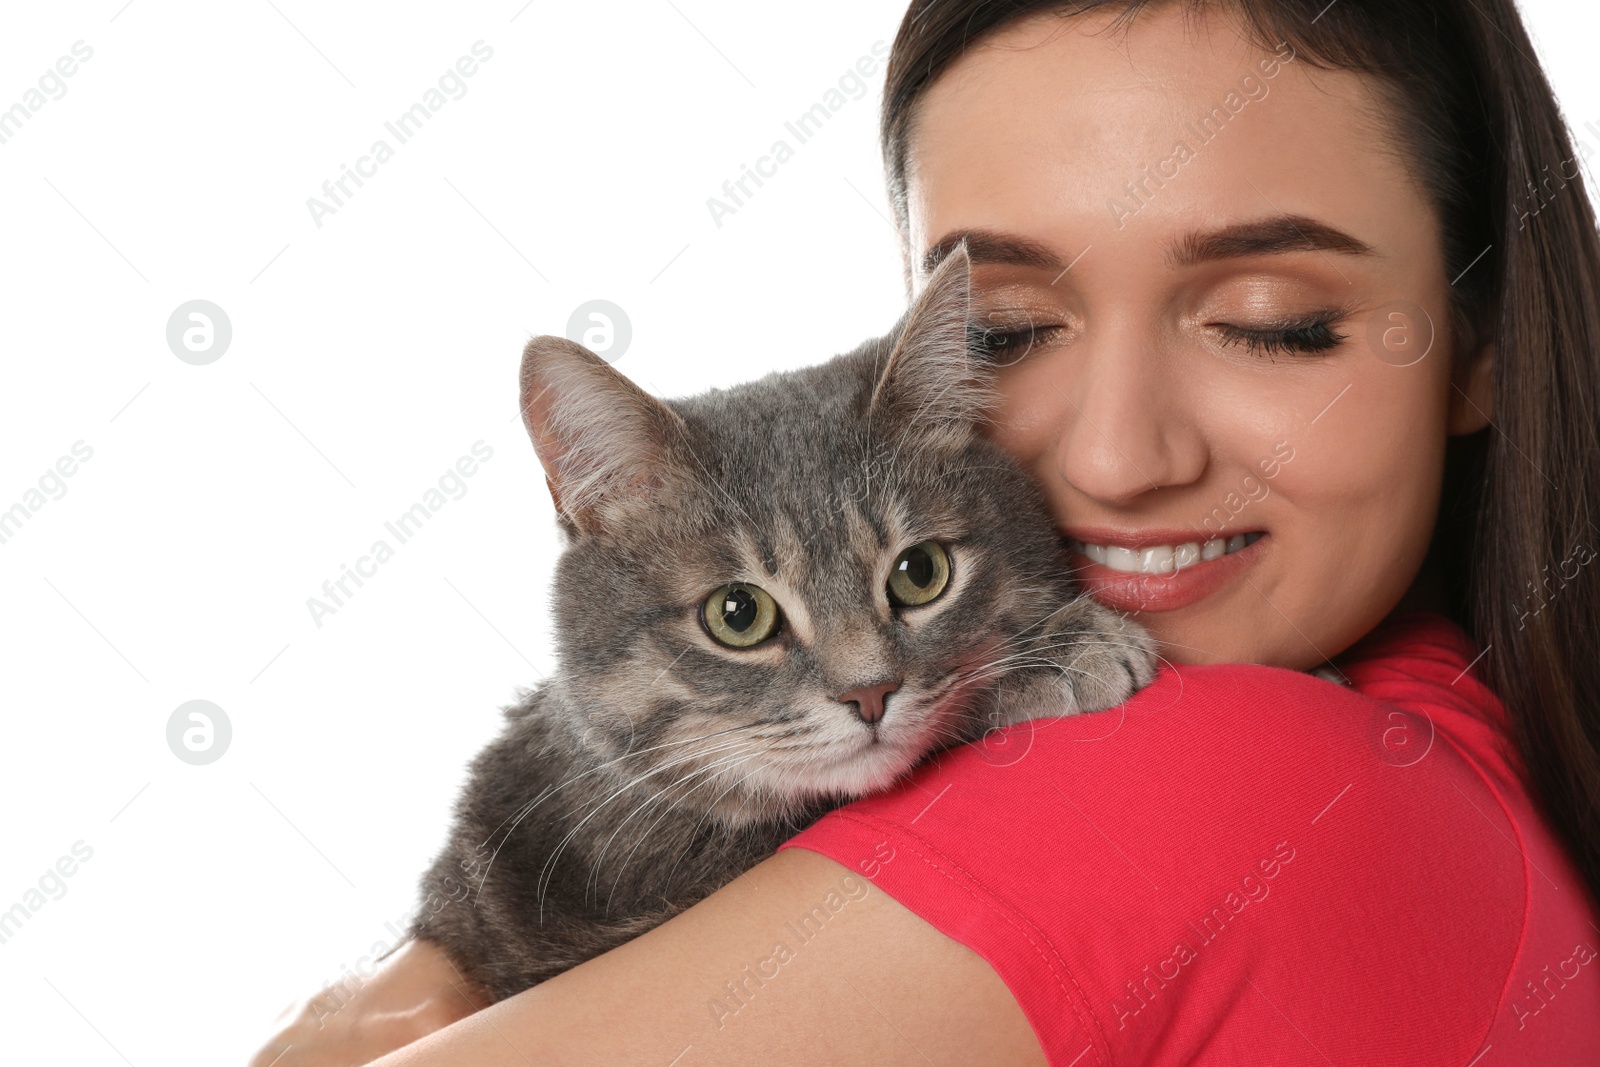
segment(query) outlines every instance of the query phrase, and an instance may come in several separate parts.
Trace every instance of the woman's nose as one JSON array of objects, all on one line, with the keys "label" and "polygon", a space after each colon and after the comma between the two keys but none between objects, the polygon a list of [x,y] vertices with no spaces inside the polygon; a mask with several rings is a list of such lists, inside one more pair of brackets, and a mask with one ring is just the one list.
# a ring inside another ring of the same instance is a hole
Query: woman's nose
[{"label": "woman's nose", "polygon": [[1198,481],[1208,462],[1203,423],[1204,384],[1174,373],[1174,367],[1145,338],[1124,334],[1082,339],[1075,347],[1069,374],[1054,375],[1047,399],[1059,404],[1059,436],[1054,457],[1055,473],[1080,494],[1107,505],[1124,505],[1145,492]]}]

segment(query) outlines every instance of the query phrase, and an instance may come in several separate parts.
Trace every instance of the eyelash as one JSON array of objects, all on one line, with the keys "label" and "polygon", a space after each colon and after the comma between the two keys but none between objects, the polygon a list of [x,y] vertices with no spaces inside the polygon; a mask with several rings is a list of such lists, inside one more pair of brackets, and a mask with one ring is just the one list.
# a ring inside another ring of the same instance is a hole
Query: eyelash
[{"label": "eyelash", "polygon": [[[1315,355],[1335,348],[1347,339],[1347,335],[1333,331],[1332,326],[1342,315],[1336,310],[1326,310],[1296,321],[1287,322],[1265,329],[1243,327],[1231,324],[1216,324],[1225,346],[1244,345],[1252,355],[1270,358],[1282,354]],[[1036,345],[1058,333],[1064,328],[1056,325],[1037,326],[1031,325],[1018,329],[1002,330],[974,324],[969,327],[969,343],[972,349],[994,365],[1003,366],[1020,361]]]},{"label": "eyelash", "polygon": [[1227,324],[1217,324],[1224,345],[1244,344],[1252,355],[1270,357],[1282,353],[1314,355],[1333,349],[1346,340],[1346,336],[1331,329],[1332,324],[1340,317],[1339,312],[1330,310],[1317,313],[1301,320],[1288,322],[1266,329],[1256,329]]},{"label": "eyelash", "polygon": [[1053,325],[1040,326],[1032,325],[1016,329],[1002,330],[970,323],[968,331],[969,347],[995,366],[1005,366],[1021,360],[1043,338],[1052,337],[1064,327]]}]

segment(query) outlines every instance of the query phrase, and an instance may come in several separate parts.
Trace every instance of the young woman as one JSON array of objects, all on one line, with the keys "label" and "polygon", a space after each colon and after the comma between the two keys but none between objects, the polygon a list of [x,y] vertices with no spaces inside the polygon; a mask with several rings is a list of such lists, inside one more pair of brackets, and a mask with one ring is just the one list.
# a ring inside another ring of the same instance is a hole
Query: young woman
[{"label": "young woman", "polygon": [[748,874],[650,934],[480,1013],[435,950],[411,944],[326,1026],[305,1010],[256,1060],[285,1066],[380,1061],[383,1065],[604,1063],[1346,1063],[1539,1064],[1600,1062],[1600,593],[1591,502],[1600,499],[1600,242],[1571,144],[1511,0],[1046,3],[916,0],[894,44],[883,109],[883,144],[912,292],[947,255],[970,256],[973,299],[1005,398],[992,432],[1043,483],[1092,595],[1145,623],[1171,662],[1125,707],[947,753],[895,791],[830,813]]}]

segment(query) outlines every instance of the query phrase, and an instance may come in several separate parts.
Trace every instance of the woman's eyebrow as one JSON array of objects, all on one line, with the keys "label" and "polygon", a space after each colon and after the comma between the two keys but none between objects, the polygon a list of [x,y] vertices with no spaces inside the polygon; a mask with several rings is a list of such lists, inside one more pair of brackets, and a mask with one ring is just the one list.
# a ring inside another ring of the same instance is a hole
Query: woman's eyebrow
[{"label": "woman's eyebrow", "polygon": [[1024,237],[981,229],[962,229],[947,234],[925,252],[921,258],[919,269],[923,276],[930,274],[962,240],[966,240],[971,263],[996,263],[1053,269],[1059,269],[1062,265],[1054,251],[1043,243]]},{"label": "woman's eyebrow", "polygon": [[[1339,229],[1303,215],[1281,215],[1245,221],[1210,230],[1191,232],[1172,244],[1165,257],[1169,267],[1185,267],[1212,260],[1307,251],[1329,251],[1355,255],[1376,255],[1372,246]],[[947,234],[924,253],[919,264],[920,276],[928,276],[961,241],[966,240],[972,263],[995,263],[1060,271],[1066,264],[1050,246],[1029,237],[970,227]]]},{"label": "woman's eyebrow", "polygon": [[1371,246],[1345,232],[1306,216],[1294,215],[1278,215],[1273,217],[1236,223],[1216,229],[1190,233],[1172,244],[1165,257],[1169,266],[1188,267],[1206,261],[1259,255],[1309,251],[1329,251],[1357,255],[1372,255],[1376,252]]}]

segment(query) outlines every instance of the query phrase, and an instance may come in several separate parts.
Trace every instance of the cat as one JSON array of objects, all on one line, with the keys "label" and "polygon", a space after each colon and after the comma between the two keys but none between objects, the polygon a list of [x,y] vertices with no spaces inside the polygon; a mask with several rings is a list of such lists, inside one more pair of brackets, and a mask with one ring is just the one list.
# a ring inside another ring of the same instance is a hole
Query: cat
[{"label": "cat", "polygon": [[527,343],[520,377],[524,417],[554,500],[565,543],[556,571],[557,670],[506,712],[504,732],[475,758],[446,844],[420,882],[424,901],[407,933],[438,945],[489,1003],[507,997],[639,935],[726,884],[831,808],[890,786],[932,753],[1027,719],[1101,710],[1121,702],[1153,678],[1154,645],[1141,626],[1079,594],[1040,488],[979,430],[997,396],[970,320],[970,264],[964,244],[947,256],[892,331],[824,364],[682,399],[656,400],[580,344],[550,335]]}]

